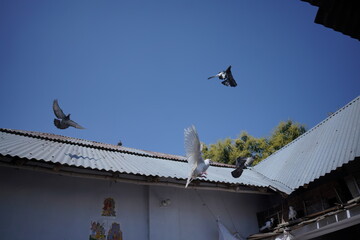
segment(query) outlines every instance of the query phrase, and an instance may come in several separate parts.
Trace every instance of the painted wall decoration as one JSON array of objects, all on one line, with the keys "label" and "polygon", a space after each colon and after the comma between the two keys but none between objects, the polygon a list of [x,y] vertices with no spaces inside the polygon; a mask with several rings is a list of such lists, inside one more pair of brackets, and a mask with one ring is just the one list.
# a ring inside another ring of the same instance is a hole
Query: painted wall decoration
[{"label": "painted wall decoration", "polygon": [[103,207],[102,216],[116,216],[115,207],[115,203],[114,199],[109,197],[104,200]]},{"label": "painted wall decoration", "polygon": [[107,240],[122,240],[122,233],[120,229],[120,224],[115,222],[113,222],[111,227],[109,231],[107,236]]},{"label": "painted wall decoration", "polygon": [[122,240],[122,232],[120,228],[120,224],[116,222],[112,222],[110,225],[110,221],[106,220],[100,221],[102,220],[98,221],[92,221],[91,224],[90,229],[91,229],[90,233],[89,240]]},{"label": "painted wall decoration", "polygon": [[92,219],[90,229],[91,229],[90,233],[89,240],[122,240],[122,232],[120,228],[120,224],[116,221],[115,201],[113,198],[109,197],[104,199],[102,209],[101,217],[96,217]]},{"label": "painted wall decoration", "polygon": [[91,223],[91,233],[89,237],[89,240],[106,240],[106,238],[104,224],[102,224],[96,221],[92,222]]}]

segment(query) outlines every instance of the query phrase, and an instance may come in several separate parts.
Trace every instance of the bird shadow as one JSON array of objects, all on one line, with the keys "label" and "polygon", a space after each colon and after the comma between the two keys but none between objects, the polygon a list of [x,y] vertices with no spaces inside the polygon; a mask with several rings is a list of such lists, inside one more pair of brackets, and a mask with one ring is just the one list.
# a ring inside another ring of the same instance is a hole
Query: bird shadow
[{"label": "bird shadow", "polygon": [[70,157],[72,159],[84,159],[97,161],[99,160],[92,157],[83,156],[74,154],[66,153],[68,154],[64,154]]}]

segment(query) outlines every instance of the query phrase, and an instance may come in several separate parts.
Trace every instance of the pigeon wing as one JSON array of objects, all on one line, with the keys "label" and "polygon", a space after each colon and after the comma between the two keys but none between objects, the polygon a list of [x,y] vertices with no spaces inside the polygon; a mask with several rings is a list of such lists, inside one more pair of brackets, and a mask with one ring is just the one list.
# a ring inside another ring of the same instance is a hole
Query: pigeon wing
[{"label": "pigeon wing", "polygon": [[237,84],[232,74],[231,70],[231,66],[230,65],[226,71],[226,76],[229,81],[230,86],[232,87],[236,87],[237,85]]},{"label": "pigeon wing", "polygon": [[222,72],[219,72],[219,73],[213,76],[207,78],[209,79],[213,78],[218,77],[220,78],[222,74]]},{"label": "pigeon wing", "polygon": [[246,160],[245,164],[244,164],[247,168],[249,166],[254,162],[254,158],[252,157],[248,157]]},{"label": "pigeon wing", "polygon": [[242,167],[243,168],[244,167],[247,160],[246,158],[242,157],[238,157],[236,160],[236,166],[238,167]]},{"label": "pigeon wing", "polygon": [[67,124],[70,126],[71,126],[78,129],[86,129],[74,121],[72,120],[67,120],[66,123]]},{"label": "pigeon wing", "polygon": [[59,106],[58,101],[56,98],[53,102],[53,110],[56,117],[60,119],[64,119],[66,116],[62,110]]},{"label": "pigeon wing", "polygon": [[226,83],[224,80],[223,84],[227,86],[236,87],[237,85],[237,84],[232,74],[231,69],[231,65],[226,69],[225,74],[226,72],[226,81],[227,79]]},{"label": "pigeon wing", "polygon": [[228,79],[225,80],[221,82],[221,83],[226,86],[230,86],[230,83]]},{"label": "pigeon wing", "polygon": [[231,87],[236,87],[237,85],[237,84],[231,73],[230,72],[230,76],[229,74],[227,79],[228,81],[228,82]]},{"label": "pigeon wing", "polygon": [[185,143],[185,147],[186,155],[188,163],[192,165],[192,169],[196,169],[197,165],[201,163],[205,163],[201,155],[201,144],[199,140],[198,134],[194,126],[192,126],[184,130]]},{"label": "pigeon wing", "polygon": [[241,175],[243,171],[243,168],[239,168],[241,167],[237,168],[231,172],[231,175],[235,178],[239,178]]},{"label": "pigeon wing", "polygon": [[231,172],[232,176],[235,178],[239,178],[241,175],[245,166],[246,160],[246,158],[240,157],[236,159],[236,166],[237,168]]},{"label": "pigeon wing", "polygon": [[231,64],[226,70],[225,72],[228,74],[229,73],[231,73]]}]

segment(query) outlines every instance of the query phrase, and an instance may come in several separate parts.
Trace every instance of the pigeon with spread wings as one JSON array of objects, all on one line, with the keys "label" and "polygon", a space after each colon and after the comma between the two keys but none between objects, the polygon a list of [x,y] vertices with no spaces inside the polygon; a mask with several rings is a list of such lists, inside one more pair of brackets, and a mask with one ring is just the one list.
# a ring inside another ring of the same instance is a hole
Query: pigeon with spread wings
[{"label": "pigeon with spread wings", "polygon": [[184,130],[186,158],[191,168],[191,171],[187,180],[185,188],[187,188],[191,181],[197,178],[198,177],[206,177],[206,171],[210,165],[211,161],[212,160],[208,159],[203,160],[201,150],[201,144],[199,139],[198,134],[194,126],[192,126]]},{"label": "pigeon with spread wings", "polygon": [[224,80],[221,83],[226,86],[235,87],[237,86],[237,84],[232,74],[231,69],[231,65],[224,71],[222,71],[215,75],[208,78],[209,79],[217,77],[221,80]]},{"label": "pigeon with spread wings", "polygon": [[77,123],[71,120],[70,119],[70,114],[66,115],[64,113],[60,107],[59,106],[58,101],[56,98],[53,102],[53,109],[54,113],[57,118],[54,119],[54,124],[57,128],[61,129],[65,129],[71,126],[75,128],[81,129],[85,129]]},{"label": "pigeon with spread wings", "polygon": [[236,169],[231,172],[232,176],[235,178],[239,178],[241,175],[243,171],[243,169],[247,169],[247,167],[248,167],[253,163],[254,159],[253,157],[240,157],[236,159]]}]

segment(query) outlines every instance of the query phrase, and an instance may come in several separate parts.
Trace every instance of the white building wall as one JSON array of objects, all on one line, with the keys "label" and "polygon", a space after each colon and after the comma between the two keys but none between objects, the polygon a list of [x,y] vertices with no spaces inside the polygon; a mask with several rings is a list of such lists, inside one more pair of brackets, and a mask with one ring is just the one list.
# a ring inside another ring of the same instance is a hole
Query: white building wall
[{"label": "white building wall", "polygon": [[[223,224],[232,232],[238,232],[245,237],[258,231],[256,212],[264,209],[266,202],[266,197],[259,195],[226,192],[220,191],[186,189],[152,186],[150,188],[150,234],[151,240],[172,239],[176,240],[187,239],[218,239],[218,233],[216,219],[220,219]],[[171,205],[162,208],[159,203],[164,199],[171,199]]]},{"label": "white building wall", "polygon": [[[98,221],[109,225],[113,222],[119,223],[125,240],[189,239],[204,240],[218,239],[216,220],[217,216],[232,231],[238,231],[244,236],[257,232],[256,212],[265,208],[266,197],[259,195],[254,195],[213,191],[207,191],[156,186],[147,186],[124,183],[112,183],[108,181],[64,176],[31,171],[0,167],[0,239],[10,239],[14,240],[33,239],[44,240],[89,239],[91,221]],[[103,200],[109,196],[115,200],[116,217],[101,217]],[[160,202],[170,198],[170,205],[163,207]]]}]

